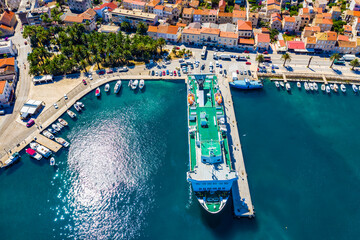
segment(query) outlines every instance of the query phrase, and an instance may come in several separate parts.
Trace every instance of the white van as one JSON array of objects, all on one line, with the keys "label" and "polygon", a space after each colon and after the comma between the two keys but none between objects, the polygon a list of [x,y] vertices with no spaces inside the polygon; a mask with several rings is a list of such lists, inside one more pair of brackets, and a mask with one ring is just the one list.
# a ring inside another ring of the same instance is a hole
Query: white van
[{"label": "white van", "polygon": [[237,81],[238,79],[237,73],[235,72],[233,72],[232,75],[232,79],[233,81]]},{"label": "white van", "polygon": [[343,56],[343,59],[346,61],[351,61],[355,59],[357,57],[355,55],[347,54]]}]

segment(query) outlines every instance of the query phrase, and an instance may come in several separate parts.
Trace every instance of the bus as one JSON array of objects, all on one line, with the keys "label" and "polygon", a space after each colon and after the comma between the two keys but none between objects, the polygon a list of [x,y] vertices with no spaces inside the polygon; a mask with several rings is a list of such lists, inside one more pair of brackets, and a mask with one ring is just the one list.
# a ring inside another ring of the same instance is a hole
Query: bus
[{"label": "bus", "polygon": [[202,50],[201,57],[202,59],[206,59],[207,52],[207,48],[205,45]]}]

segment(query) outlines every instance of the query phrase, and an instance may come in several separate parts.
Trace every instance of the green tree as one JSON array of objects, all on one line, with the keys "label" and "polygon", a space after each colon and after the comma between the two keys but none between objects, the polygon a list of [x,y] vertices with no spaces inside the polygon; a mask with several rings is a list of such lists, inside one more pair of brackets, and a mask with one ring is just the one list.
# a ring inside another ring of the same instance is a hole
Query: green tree
[{"label": "green tree", "polygon": [[332,68],[335,61],[335,60],[339,60],[341,57],[339,53],[335,53],[331,55],[330,59],[332,62],[330,66],[330,68]]},{"label": "green tree", "polygon": [[256,61],[258,62],[258,67],[260,64],[260,63],[264,62],[264,56],[262,54],[258,54],[256,57]]},{"label": "green tree", "polygon": [[166,42],[164,38],[159,38],[157,41],[158,46],[160,49],[160,53],[164,52],[163,51],[163,48],[166,44]]},{"label": "green tree", "polygon": [[272,42],[276,41],[276,37],[279,35],[279,31],[276,29],[270,29],[270,38]]},{"label": "green tree", "polygon": [[137,26],[136,34],[137,33],[143,35],[145,35],[147,33],[148,27],[142,22],[140,22]]},{"label": "green tree", "polygon": [[351,70],[354,70],[355,67],[359,67],[360,65],[360,63],[358,59],[356,58],[349,63],[350,65],[351,66],[352,66]]},{"label": "green tree", "polygon": [[284,53],[281,57],[282,61],[283,59],[284,61],[283,65],[284,67],[287,61],[290,62],[291,61],[291,57],[289,53]]},{"label": "green tree", "polygon": [[120,25],[120,26],[122,30],[127,32],[128,31],[132,28],[131,27],[129,23],[125,21],[123,21]]},{"label": "green tree", "polygon": [[333,21],[333,25],[332,30],[338,33],[343,33],[344,31],[344,30],[343,26],[346,25],[346,22],[341,20],[336,20],[338,21]]}]

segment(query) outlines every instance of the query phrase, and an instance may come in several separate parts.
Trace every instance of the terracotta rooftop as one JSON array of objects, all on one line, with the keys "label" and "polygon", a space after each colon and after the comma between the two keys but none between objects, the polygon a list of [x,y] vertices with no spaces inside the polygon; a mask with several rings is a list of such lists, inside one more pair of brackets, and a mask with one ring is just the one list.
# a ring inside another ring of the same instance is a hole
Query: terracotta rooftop
[{"label": "terracotta rooftop", "polygon": [[257,42],[266,43],[270,43],[270,35],[266,33],[259,33],[257,36]]},{"label": "terracotta rooftop", "polygon": [[184,28],[188,25],[187,24],[178,22],[176,25],[176,26]]},{"label": "terracotta rooftop", "polygon": [[193,14],[196,15],[202,15],[203,14],[203,10],[199,9],[195,9]]},{"label": "terracotta rooftop", "polygon": [[4,11],[4,12],[0,17],[0,23],[5,25],[9,27],[14,27],[11,25],[11,21],[15,15],[15,13],[11,11]]},{"label": "terracotta rooftop", "polygon": [[316,34],[316,36],[317,40],[334,41],[338,40],[337,39],[337,34],[336,32],[328,31],[326,32],[321,32]]},{"label": "terracotta rooftop", "polygon": [[183,10],[183,14],[192,15],[194,11],[194,9],[192,8],[184,8]]},{"label": "terracotta rooftop", "polygon": [[152,0],[152,1],[148,3],[148,7],[154,7],[160,3],[160,0]]},{"label": "terracotta rooftop", "polygon": [[3,94],[6,83],[6,80],[0,80],[0,94]]},{"label": "terracotta rooftop", "polygon": [[116,8],[117,8],[117,4],[116,4],[113,2],[108,2],[110,3],[105,3],[98,7],[94,8],[94,10],[99,10],[107,7],[109,10],[110,11],[111,11]]},{"label": "terracotta rooftop", "polygon": [[321,30],[319,26],[313,26],[309,27],[305,27],[304,29],[305,31],[309,31],[320,32]]},{"label": "terracotta rooftop", "polygon": [[9,27],[3,24],[2,25],[1,23],[0,28],[8,31],[12,31],[10,32],[14,31],[14,28],[13,27]]},{"label": "terracotta rooftop", "polygon": [[237,39],[238,37],[238,35],[236,33],[232,32],[223,32],[221,30],[220,34],[220,37],[228,38],[232,38]]},{"label": "terracotta rooftop", "polygon": [[311,44],[316,44],[316,37],[307,37],[306,39],[306,43]]},{"label": "terracotta rooftop", "polygon": [[227,17],[231,18],[233,15],[233,13],[227,12],[219,12],[218,15],[218,17]]},{"label": "terracotta rooftop", "polygon": [[83,18],[79,16],[71,16],[67,15],[66,17],[65,15],[64,22],[80,23],[84,22],[83,21]]},{"label": "terracotta rooftop", "polygon": [[90,8],[88,9],[84,12],[83,13],[78,15],[79,17],[83,17],[83,19],[90,20],[96,16],[96,12],[92,9]]},{"label": "terracotta rooftop", "polygon": [[151,24],[148,28],[148,32],[157,32],[157,26],[151,26]]},{"label": "terracotta rooftop", "polygon": [[344,25],[343,28],[344,26],[344,31],[347,32],[352,32],[352,27],[349,25]]},{"label": "terracotta rooftop", "polygon": [[294,22],[295,24],[295,17],[285,17],[284,20],[286,22]]},{"label": "terracotta rooftop", "polygon": [[255,40],[254,39],[240,38],[239,39],[239,44],[251,45],[255,45]]},{"label": "terracotta rooftop", "polygon": [[156,5],[154,9],[159,10],[164,10],[165,7],[162,5],[157,5],[157,7]]},{"label": "terracotta rooftop", "polygon": [[15,59],[13,56],[12,58],[8,58],[0,59],[0,68],[3,68],[7,66],[14,66],[15,64]]},{"label": "terracotta rooftop", "polygon": [[199,35],[201,31],[200,29],[194,28],[185,28],[182,32],[183,34],[187,33],[185,34],[192,34]]},{"label": "terracotta rooftop", "polygon": [[315,18],[314,23],[315,24],[324,24],[333,25],[333,23],[332,19],[320,18]]},{"label": "terracotta rooftop", "polygon": [[210,34],[219,35],[220,33],[220,29],[214,28],[202,28],[201,31],[201,33],[206,34]]},{"label": "terracotta rooftop", "polygon": [[268,0],[267,3],[268,6],[273,4],[280,5],[280,2],[279,2],[275,0]]},{"label": "terracotta rooftop", "polygon": [[339,33],[338,37],[338,41],[349,41],[349,37],[344,35],[340,35]]},{"label": "terracotta rooftop", "polygon": [[342,47],[355,48],[357,45],[358,44],[354,41],[338,41],[338,47]]},{"label": "terracotta rooftop", "polygon": [[241,18],[246,19],[246,11],[236,10],[234,10],[233,13],[233,18]]},{"label": "terracotta rooftop", "polygon": [[238,20],[237,22],[238,30],[243,31],[252,31],[252,23],[253,22],[249,21]]}]

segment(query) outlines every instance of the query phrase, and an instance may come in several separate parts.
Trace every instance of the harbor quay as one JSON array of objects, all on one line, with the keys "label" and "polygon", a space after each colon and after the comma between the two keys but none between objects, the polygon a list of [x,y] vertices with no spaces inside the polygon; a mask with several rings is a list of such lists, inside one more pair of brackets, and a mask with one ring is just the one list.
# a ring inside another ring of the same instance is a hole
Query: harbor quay
[{"label": "harbor quay", "polygon": [[[185,77],[171,76],[167,76],[165,80],[165,78],[151,76],[145,75],[120,75],[122,76],[106,77],[102,78],[91,81],[89,80],[87,81],[87,85],[80,83],[77,85],[70,91],[66,94],[68,98],[66,101],[64,97],[55,102],[59,108],[50,107],[40,114],[35,120],[35,125],[30,128],[26,128],[26,132],[25,137],[16,141],[9,143],[1,148],[0,162],[0,166],[3,166],[6,160],[10,157],[12,153],[19,152],[24,149],[27,145],[36,139],[43,139],[41,133],[44,130],[60,117],[71,107],[80,99],[87,94],[98,87],[112,81],[121,80],[143,79],[143,80],[147,81],[151,80],[152,81],[160,80],[165,81],[182,81],[186,82]],[[59,146],[53,140],[47,139],[45,145],[50,146],[50,150],[58,151]]]}]

